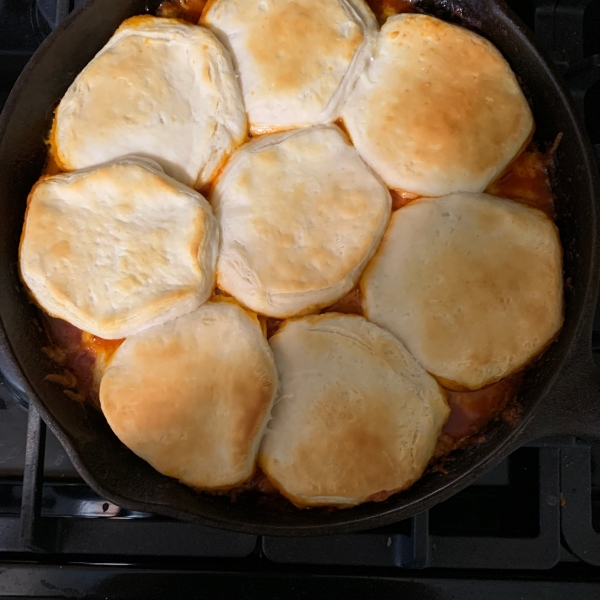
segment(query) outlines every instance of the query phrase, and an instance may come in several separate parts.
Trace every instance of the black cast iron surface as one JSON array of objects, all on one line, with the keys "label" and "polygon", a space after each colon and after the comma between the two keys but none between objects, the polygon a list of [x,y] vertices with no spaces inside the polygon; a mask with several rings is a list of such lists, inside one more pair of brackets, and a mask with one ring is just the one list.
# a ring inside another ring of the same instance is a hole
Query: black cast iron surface
[{"label": "black cast iron surface", "polygon": [[[345,532],[393,523],[430,507],[468,485],[517,446],[543,433],[597,434],[600,414],[598,376],[591,358],[589,340],[598,279],[596,212],[597,177],[587,139],[562,85],[540,57],[531,39],[497,1],[485,0],[422,2],[432,11],[479,29],[500,47],[518,73],[531,100],[538,125],[537,138],[550,143],[559,132],[564,136],[558,151],[556,181],[558,222],[565,251],[565,270],[568,282],[565,326],[557,343],[552,347],[539,367],[529,372],[521,396],[524,408],[523,424],[516,430],[499,423],[489,430],[485,444],[463,453],[448,467],[448,474],[430,473],[409,490],[384,502],[336,512],[294,510],[275,512],[249,501],[230,503],[227,499],[201,496],[160,475],[118,443],[99,414],[87,407],[66,402],[61,393],[42,378],[54,369],[40,349],[46,343],[33,308],[25,300],[16,272],[16,253],[27,192],[39,174],[46,154],[43,140],[48,130],[53,108],[76,74],[103,44],[123,18],[147,9],[145,1],[94,0],[64,21],[42,47],[23,75],[7,104],[0,123],[0,298],[2,369],[20,395],[32,400],[63,444],[74,464],[91,486],[104,497],[132,510],[154,512],[239,531],[285,535],[308,535]],[[543,407],[533,421],[534,411],[543,397]],[[36,490],[25,487],[24,493],[35,495]]]}]

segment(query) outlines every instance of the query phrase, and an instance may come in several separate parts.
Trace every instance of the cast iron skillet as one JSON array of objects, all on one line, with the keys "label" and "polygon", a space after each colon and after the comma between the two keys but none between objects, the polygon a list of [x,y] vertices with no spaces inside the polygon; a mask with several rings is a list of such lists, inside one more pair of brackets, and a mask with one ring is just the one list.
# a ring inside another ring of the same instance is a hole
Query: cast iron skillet
[{"label": "cast iron skillet", "polygon": [[528,370],[520,396],[523,417],[516,428],[500,422],[488,427],[484,444],[459,453],[447,466],[447,473],[429,473],[408,490],[381,502],[339,511],[279,509],[249,498],[232,502],[227,498],[199,494],[157,472],[119,443],[98,411],[67,399],[56,385],[44,381],[44,376],[57,369],[40,349],[49,342],[38,321],[36,308],[29,303],[18,278],[17,256],[27,194],[42,170],[46,155],[46,142],[55,106],[77,74],[109,38],[123,19],[156,8],[154,0],[93,0],[71,15],[43,44],[20,76],[0,119],[0,368],[17,393],[34,405],[60,441],[83,478],[101,496],[124,508],[161,514],[210,526],[256,534],[297,536],[349,532],[385,525],[415,515],[461,490],[523,443],[550,434],[572,434],[584,437],[600,437],[600,377],[594,366],[590,347],[591,329],[600,273],[597,213],[600,186],[588,139],[568,94],[526,30],[501,0],[426,0],[420,5],[430,13],[464,23],[487,37],[501,49],[522,81],[525,91],[532,103],[538,129],[535,139],[551,142],[560,131],[564,134],[556,157],[555,191],[558,222],[565,254],[566,300],[565,324],[561,334],[534,369]]}]

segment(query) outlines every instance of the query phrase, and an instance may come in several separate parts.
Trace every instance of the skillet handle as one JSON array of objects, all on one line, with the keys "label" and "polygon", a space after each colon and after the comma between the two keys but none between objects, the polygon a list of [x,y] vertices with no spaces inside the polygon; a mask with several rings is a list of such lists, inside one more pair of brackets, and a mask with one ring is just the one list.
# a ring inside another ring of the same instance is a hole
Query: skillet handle
[{"label": "skillet handle", "polygon": [[572,435],[589,440],[600,440],[600,372],[594,361],[590,342],[575,345],[565,366],[547,397],[542,400],[536,410],[535,415],[527,424],[518,437],[521,444],[552,435]]}]

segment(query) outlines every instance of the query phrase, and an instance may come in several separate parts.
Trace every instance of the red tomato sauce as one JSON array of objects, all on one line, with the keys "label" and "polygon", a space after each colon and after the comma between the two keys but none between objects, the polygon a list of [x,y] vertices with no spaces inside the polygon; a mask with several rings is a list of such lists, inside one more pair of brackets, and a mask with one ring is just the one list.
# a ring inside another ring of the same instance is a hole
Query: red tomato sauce
[{"label": "red tomato sauce", "polygon": [[554,220],[556,216],[554,206],[553,195],[549,175],[549,171],[553,158],[553,150],[543,153],[533,144],[517,158],[497,180],[488,186],[486,192],[496,196],[517,201],[528,206],[541,210]]},{"label": "red tomato sauce", "polygon": [[392,15],[403,13],[415,13],[417,10],[414,3],[409,0],[367,0],[367,3],[371,8],[381,25]]},{"label": "red tomato sauce", "polygon": [[[77,393],[80,397],[79,399],[88,401],[99,408],[98,389],[99,379],[95,367],[105,363],[122,343],[125,339],[113,340],[106,340],[83,331],[65,321],[43,314],[43,320],[52,343],[58,351],[54,356],[67,370],[75,376],[77,383]],[[70,398],[74,398],[73,394],[69,394]],[[51,377],[50,379],[59,382]]]},{"label": "red tomato sauce", "polygon": [[168,18],[176,18],[197,24],[208,0],[164,0],[159,6],[156,12],[156,16]]}]

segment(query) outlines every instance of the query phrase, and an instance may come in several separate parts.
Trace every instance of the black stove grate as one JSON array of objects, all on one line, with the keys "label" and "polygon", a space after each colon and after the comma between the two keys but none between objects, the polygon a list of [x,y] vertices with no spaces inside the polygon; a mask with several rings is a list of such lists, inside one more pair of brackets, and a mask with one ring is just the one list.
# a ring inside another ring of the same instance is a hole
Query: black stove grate
[{"label": "black stove grate", "polygon": [[564,450],[561,455],[561,480],[563,493],[562,530],[565,542],[573,554],[582,560],[594,566],[600,566],[600,507],[597,502],[600,492],[600,488],[592,486],[592,451],[600,451],[598,446],[592,447],[585,444],[575,444],[571,447]]},{"label": "black stove grate", "polygon": [[[561,484],[561,464],[564,472],[564,453],[590,452],[590,446],[577,444],[571,438],[532,445],[519,450],[472,486],[445,502],[407,521],[364,533],[314,538],[279,538],[230,533],[141,513],[124,510],[96,496],[74,473],[68,463],[57,475],[49,461],[44,468],[45,449],[53,447],[46,441],[46,429],[35,408],[28,411],[7,398],[4,405],[27,420],[27,431],[19,430],[26,437],[22,476],[14,475],[14,470],[0,468],[0,553],[28,552],[32,555],[76,556],[82,560],[88,556],[109,556],[120,561],[143,561],[145,557],[243,557],[258,553],[274,563],[419,568],[551,569],[561,560],[561,532],[560,527],[561,499],[573,493],[573,486],[567,490]],[[578,483],[575,489],[591,507],[590,485],[576,473]],[[580,516],[580,509],[567,503],[561,510]],[[590,473],[589,459],[576,464],[580,465]]]},{"label": "black stove grate", "polygon": [[[398,525],[358,535],[330,536],[326,538],[263,538],[262,547],[266,557],[276,562],[335,565],[373,565],[417,568],[430,567],[448,568],[531,569],[550,569],[559,562],[561,553],[560,532],[560,448],[543,446],[520,449],[474,485],[434,508]],[[395,532],[400,526],[408,531]]]},{"label": "black stove grate", "polygon": [[97,496],[78,478],[44,478],[44,459],[46,444],[46,426],[33,407],[26,414],[22,407],[16,405],[13,409],[27,415],[23,477],[0,476],[0,553],[20,553],[64,555],[119,557],[121,561],[128,557],[245,557],[254,552],[257,544],[257,536],[232,533],[121,509]]}]

